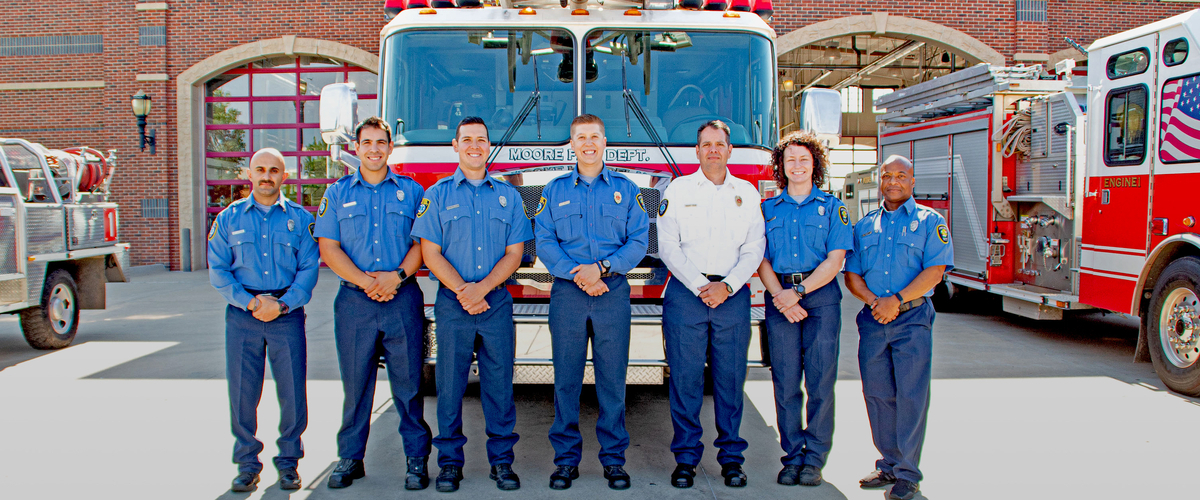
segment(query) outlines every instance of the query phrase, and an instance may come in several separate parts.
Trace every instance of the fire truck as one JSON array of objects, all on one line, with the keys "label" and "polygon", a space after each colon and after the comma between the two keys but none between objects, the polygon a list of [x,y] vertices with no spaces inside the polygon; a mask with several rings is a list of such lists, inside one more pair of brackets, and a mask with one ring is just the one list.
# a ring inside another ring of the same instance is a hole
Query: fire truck
[{"label": "fire truck", "polygon": [[[765,197],[776,191],[769,167],[771,150],[778,140],[775,33],[763,18],[771,16],[770,0],[666,0],[587,2],[505,2],[499,6],[482,5],[476,0],[409,0],[387,4],[395,16],[381,31],[378,114],[393,126],[396,147],[388,162],[396,173],[411,176],[427,187],[456,171],[458,159],[450,144],[458,121],[470,115],[484,118],[491,136],[490,174],[513,184],[520,191],[527,216],[532,218],[545,183],[575,167],[569,144],[569,125],[574,117],[588,112],[604,119],[608,144],[606,164],[639,184],[651,227],[648,255],[629,275],[634,326],[628,377],[629,384],[661,384],[666,366],[661,331],[637,326],[661,324],[662,298],[669,272],[658,257],[655,225],[660,195],[672,178],[697,171],[695,132],[704,123],[718,118],[730,125],[733,150],[729,163],[730,172],[757,185]],[[524,262],[508,283],[517,324],[547,324],[552,276],[537,257],[533,240],[525,245]],[[351,140],[357,97],[347,84],[325,86],[321,103],[322,131],[334,159],[354,163],[338,146]],[[515,383],[548,383],[554,381],[547,334],[533,340],[519,328]],[[437,285],[424,271],[420,278],[427,302],[426,315],[436,324],[431,305]],[[755,323],[761,322],[763,286],[756,278],[752,283]],[[431,364],[436,347],[431,330],[428,335]],[[755,367],[769,362],[752,355]],[[592,381],[590,364],[584,379]]]},{"label": "fire truck", "polygon": [[1200,72],[1188,52],[1200,39],[1200,9],[1094,41],[1087,49],[1086,77],[1068,60],[1055,66],[1056,79],[1038,67],[1001,68],[981,65],[900,90],[877,100],[881,158],[896,153],[914,159],[917,201],[944,212],[950,225],[955,252],[955,266],[935,294],[935,305],[954,306],[956,294],[979,289],[1002,296],[1004,311],[1038,319],[1061,319],[1065,310],[1095,308],[1138,316],[1141,324],[1136,358],[1149,357],[1167,388],[1200,397],[1200,236],[1195,228],[1200,211],[1193,185],[1200,176]]},{"label": "fire truck", "polygon": [[36,349],[57,349],[69,346],[78,331],[80,309],[104,309],[106,303],[105,283],[126,280],[123,269],[128,266],[128,244],[118,242],[118,206],[108,201],[109,188],[114,170],[115,151],[104,154],[94,149],[83,147],[54,150],[25,140],[0,138],[0,313],[19,314],[22,331],[28,343]]}]

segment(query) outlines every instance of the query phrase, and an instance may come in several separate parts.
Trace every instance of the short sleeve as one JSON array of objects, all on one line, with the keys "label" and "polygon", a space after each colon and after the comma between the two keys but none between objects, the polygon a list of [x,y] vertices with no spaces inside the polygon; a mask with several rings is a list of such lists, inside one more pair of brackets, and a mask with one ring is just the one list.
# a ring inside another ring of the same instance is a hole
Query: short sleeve
[{"label": "short sleeve", "polygon": [[834,250],[843,250],[852,251],[854,247],[853,234],[854,236],[854,227],[849,218],[848,210],[845,206],[842,201],[834,198],[832,206],[836,215],[835,220],[831,222],[831,227],[828,237],[826,248],[831,251]]},{"label": "short sleeve", "polygon": [[851,247],[847,254],[845,262],[845,272],[852,273],[862,276],[865,274],[860,260],[861,240],[859,236],[860,226],[865,217],[857,224],[851,227]]},{"label": "short sleeve", "polygon": [[417,209],[417,218],[414,224],[411,234],[414,239],[424,239],[443,247],[442,226],[440,222],[441,206],[437,201],[436,192],[439,186],[435,185],[426,191]]},{"label": "short sleeve", "polygon": [[923,252],[923,268],[938,266],[946,266],[946,272],[953,268],[953,248],[948,227],[944,218],[940,214],[932,213],[926,218],[932,223],[937,223],[932,229],[928,231]]},{"label": "short sleeve", "polygon": [[[509,227],[509,232],[507,236],[506,246],[524,242],[530,240],[534,239],[532,222],[526,214],[523,202],[509,204],[510,218],[513,222]],[[524,200],[514,188],[511,196],[516,200]]]},{"label": "short sleeve", "polygon": [[326,191],[318,206],[313,234],[314,238],[328,238],[334,240],[341,241],[340,232],[340,228],[337,217],[337,211],[340,206],[340,187],[337,183],[329,187]]}]

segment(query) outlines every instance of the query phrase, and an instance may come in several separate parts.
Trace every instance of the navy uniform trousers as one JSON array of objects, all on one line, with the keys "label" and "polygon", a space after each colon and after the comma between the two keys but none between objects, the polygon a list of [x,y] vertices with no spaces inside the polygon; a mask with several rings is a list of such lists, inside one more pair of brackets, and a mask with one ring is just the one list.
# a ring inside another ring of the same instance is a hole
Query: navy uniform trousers
[{"label": "navy uniform trousers", "polygon": [[557,278],[551,290],[549,323],[555,376],[555,418],[548,435],[556,455],[553,463],[560,465],[579,466],[583,443],[579,427],[580,400],[589,340],[591,336],[596,391],[600,412],[596,430],[600,448],[599,458],[602,466],[625,465],[624,453],[629,444],[629,435],[625,426],[625,397],[631,326],[630,287],[624,274],[603,278],[610,291],[596,297],[590,296],[570,280]]},{"label": "navy uniform trousers", "polygon": [[438,397],[437,411],[439,432],[433,443],[439,449],[438,466],[464,465],[463,447],[468,440],[463,432],[462,405],[473,356],[477,353],[480,383],[480,397],[486,425],[488,461],[491,465],[510,464],[514,461],[513,447],[519,438],[515,432],[516,412],[513,396],[513,375],[515,355],[515,331],[512,297],[504,287],[490,292],[484,297],[491,308],[479,315],[470,315],[462,307],[453,290],[440,286],[435,303],[437,348],[436,372]]},{"label": "navy uniform trousers", "polygon": [[856,321],[859,328],[859,362],[865,400],[874,443],[882,457],[876,464],[877,469],[894,474],[897,478],[917,482],[923,478],[918,466],[925,433],[930,396],[932,342],[931,329],[935,315],[932,305],[927,299],[922,305],[900,314],[890,323],[882,325],[873,318],[869,307],[864,307],[857,316]]},{"label": "navy uniform trousers", "polygon": [[743,392],[747,368],[747,358],[750,339],[750,292],[748,287],[743,287],[715,309],[707,306],[683,284],[672,278],[665,291],[663,326],[667,359],[670,369],[669,396],[674,434],[671,447],[678,463],[696,466],[704,453],[701,438],[703,430],[699,419],[703,400],[705,360],[712,374],[715,421],[718,434],[714,444],[719,450],[717,459],[720,464],[744,462],[743,452],[749,445],[739,436],[744,400]]},{"label": "navy uniform trousers", "polygon": [[[834,385],[836,381],[841,323],[841,292],[836,279],[805,296],[800,303],[809,315],[799,323],[792,323],[776,308],[771,300],[766,300],[765,321],[770,358],[778,427],[784,456],[780,460],[785,465],[812,465],[823,469],[831,448],[834,425]],[[808,399],[805,409],[805,392]]]},{"label": "navy uniform trousers", "polygon": [[235,437],[233,460],[239,467],[239,472],[260,473],[263,467],[258,457],[264,446],[255,436],[257,428],[257,411],[262,393],[265,371],[265,360],[269,358],[281,412],[277,445],[280,454],[273,459],[276,468],[294,468],[303,454],[301,435],[307,427],[305,314],[302,306],[270,322],[264,322],[254,318],[251,312],[229,305],[226,310],[226,369],[230,400],[232,431]]},{"label": "navy uniform trousers", "polygon": [[387,302],[378,302],[369,298],[363,290],[342,285],[335,299],[335,338],[344,393],[342,426],[337,435],[339,457],[345,459],[364,459],[378,373],[379,352],[383,353],[391,389],[393,403],[399,415],[399,432],[402,437],[405,454],[410,457],[424,457],[430,454],[431,431],[423,417],[424,399],[419,393],[424,350],[423,297],[415,280],[408,280],[398,289],[394,298]]}]

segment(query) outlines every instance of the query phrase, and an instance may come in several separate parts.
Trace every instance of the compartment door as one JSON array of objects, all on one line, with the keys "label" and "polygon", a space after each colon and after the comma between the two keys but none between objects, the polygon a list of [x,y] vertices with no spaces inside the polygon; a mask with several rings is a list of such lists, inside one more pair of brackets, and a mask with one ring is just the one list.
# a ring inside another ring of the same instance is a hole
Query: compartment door
[{"label": "compartment door", "polygon": [[24,267],[25,260],[23,240],[24,236],[22,206],[19,199],[20,194],[15,188],[0,188],[0,307],[26,301],[27,291]]}]

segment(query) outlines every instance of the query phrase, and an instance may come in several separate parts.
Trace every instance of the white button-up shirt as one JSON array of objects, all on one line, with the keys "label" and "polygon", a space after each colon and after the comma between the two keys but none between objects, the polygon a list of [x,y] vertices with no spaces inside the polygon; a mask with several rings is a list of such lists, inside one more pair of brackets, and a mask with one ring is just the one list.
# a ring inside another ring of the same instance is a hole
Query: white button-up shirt
[{"label": "white button-up shirt", "polygon": [[753,276],[763,259],[766,245],[760,195],[751,183],[726,172],[725,181],[721,186],[714,185],[700,169],[696,172],[674,180],[666,189],[657,222],[659,255],[675,278],[687,286],[694,294],[699,295],[699,288],[711,282],[705,275],[721,275],[736,293]]}]

